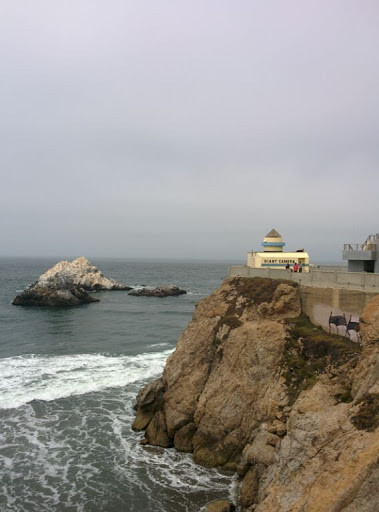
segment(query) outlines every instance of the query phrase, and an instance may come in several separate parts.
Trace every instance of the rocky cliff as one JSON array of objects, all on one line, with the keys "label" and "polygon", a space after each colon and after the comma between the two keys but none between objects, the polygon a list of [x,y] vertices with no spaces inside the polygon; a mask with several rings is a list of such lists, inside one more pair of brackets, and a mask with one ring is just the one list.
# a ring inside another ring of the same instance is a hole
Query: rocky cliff
[{"label": "rocky cliff", "polygon": [[302,315],[298,290],[293,283],[262,279],[231,278],[226,280],[220,288],[198,304],[192,320],[178,341],[177,348],[168,360],[162,377],[145,388],[138,394],[134,429],[146,431],[146,443],[191,452],[198,463],[209,466],[220,466],[238,471],[241,481],[238,507],[243,511],[272,512],[373,512],[379,509],[379,295],[364,310],[362,321],[362,347],[342,337],[330,335],[313,325]]},{"label": "rocky cliff", "polygon": [[90,263],[87,258],[81,257],[70,262],[66,261],[61,261],[45,272],[39,277],[37,281],[13,300],[14,305],[60,306],[73,306],[100,301],[88,295],[87,291],[112,290],[130,290],[131,287],[121,284],[112,279],[105,277],[101,271]]}]

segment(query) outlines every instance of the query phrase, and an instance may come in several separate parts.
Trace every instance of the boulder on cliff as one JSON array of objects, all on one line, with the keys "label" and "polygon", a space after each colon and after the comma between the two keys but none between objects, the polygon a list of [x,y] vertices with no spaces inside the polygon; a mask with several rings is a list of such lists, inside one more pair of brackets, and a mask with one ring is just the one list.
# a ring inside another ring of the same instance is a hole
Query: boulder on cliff
[{"label": "boulder on cliff", "polygon": [[58,306],[74,306],[94,302],[99,302],[99,300],[92,297],[86,292],[90,291],[111,290],[130,290],[131,287],[121,284],[112,279],[106,278],[99,269],[94,266],[84,257],[80,257],[71,262],[65,261],[59,262],[40,276],[37,281],[13,300],[12,304],[17,305]]},{"label": "boulder on cliff", "polygon": [[175,285],[165,285],[163,286],[159,286],[153,289],[145,287],[139,288],[140,289],[135,289],[127,295],[137,296],[160,297],[177,296],[182,295],[187,293],[186,291],[181,289]]},{"label": "boulder on cliff", "polygon": [[145,429],[146,442],[193,452],[194,460],[203,465],[237,469],[241,479],[239,505],[244,512],[375,512],[379,498],[379,295],[363,311],[362,338],[364,342],[362,347],[345,338],[327,333],[313,325],[301,313],[299,294],[295,284],[266,279],[228,278],[220,288],[198,304],[192,320],[178,341],[176,350],[169,358],[161,378],[140,393],[137,401],[135,430]]}]

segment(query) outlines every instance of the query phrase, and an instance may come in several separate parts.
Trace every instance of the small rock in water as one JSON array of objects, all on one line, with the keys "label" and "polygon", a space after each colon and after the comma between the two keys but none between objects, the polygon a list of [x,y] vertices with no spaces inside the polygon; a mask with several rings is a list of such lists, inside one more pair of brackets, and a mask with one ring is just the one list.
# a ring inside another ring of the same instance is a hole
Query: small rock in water
[{"label": "small rock in water", "polygon": [[132,291],[127,295],[138,296],[162,297],[172,296],[176,296],[188,293],[186,291],[181,289],[175,285],[168,285],[166,286],[159,286],[153,289],[146,288],[138,289]]}]

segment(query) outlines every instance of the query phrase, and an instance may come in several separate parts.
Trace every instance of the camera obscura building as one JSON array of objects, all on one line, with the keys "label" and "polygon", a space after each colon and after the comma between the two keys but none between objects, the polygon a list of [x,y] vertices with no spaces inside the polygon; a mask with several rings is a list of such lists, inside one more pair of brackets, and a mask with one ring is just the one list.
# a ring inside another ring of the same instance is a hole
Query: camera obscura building
[{"label": "camera obscura building", "polygon": [[288,264],[291,269],[295,263],[299,265],[301,263],[303,268],[303,272],[309,272],[309,256],[307,252],[304,252],[304,249],[300,249],[294,252],[284,252],[283,249],[285,244],[281,235],[273,228],[264,238],[264,241],[262,242],[263,252],[248,252],[247,257],[247,266],[251,268],[264,268],[281,269],[285,270]]}]

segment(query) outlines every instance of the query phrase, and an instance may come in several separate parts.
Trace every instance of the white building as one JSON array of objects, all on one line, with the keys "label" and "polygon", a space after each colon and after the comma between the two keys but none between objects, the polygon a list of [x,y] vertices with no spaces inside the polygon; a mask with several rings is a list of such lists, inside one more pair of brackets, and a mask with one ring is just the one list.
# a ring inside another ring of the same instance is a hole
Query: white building
[{"label": "white building", "polygon": [[294,264],[302,264],[303,272],[309,272],[309,255],[302,249],[292,252],[284,252],[283,248],[285,244],[281,235],[273,228],[265,237],[261,245],[263,246],[263,252],[248,252],[247,257],[247,266],[251,268],[264,268],[281,269],[285,270],[288,265],[292,269]]}]

